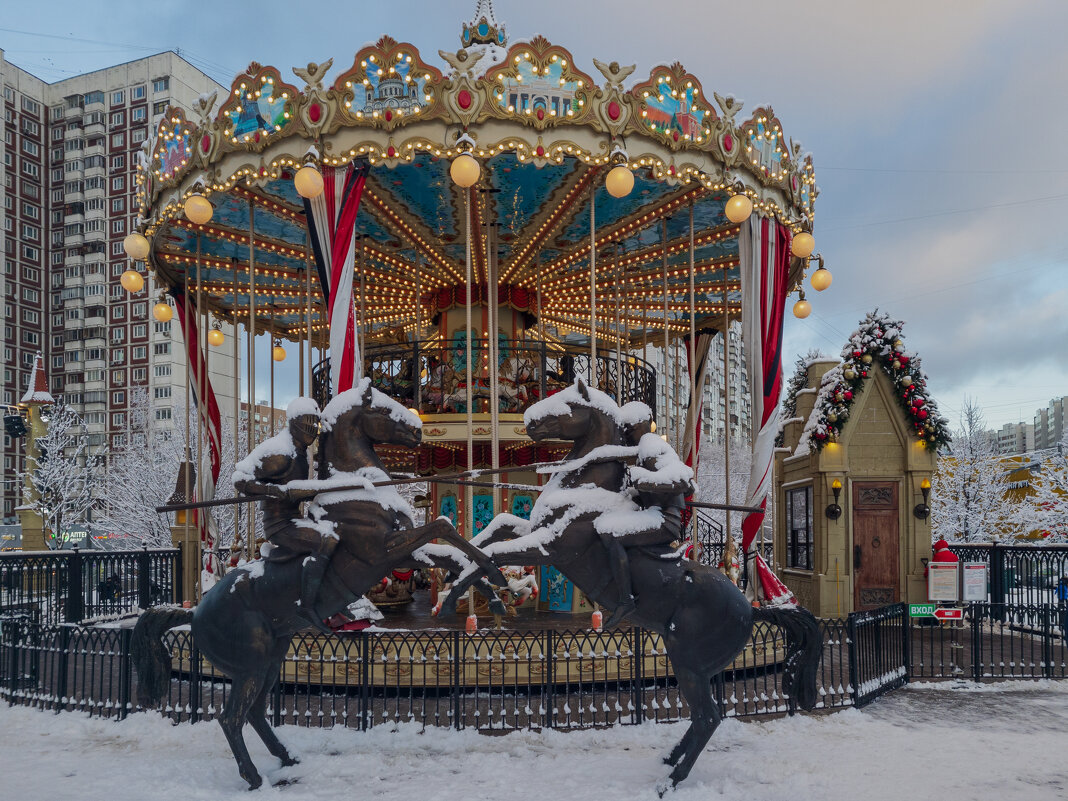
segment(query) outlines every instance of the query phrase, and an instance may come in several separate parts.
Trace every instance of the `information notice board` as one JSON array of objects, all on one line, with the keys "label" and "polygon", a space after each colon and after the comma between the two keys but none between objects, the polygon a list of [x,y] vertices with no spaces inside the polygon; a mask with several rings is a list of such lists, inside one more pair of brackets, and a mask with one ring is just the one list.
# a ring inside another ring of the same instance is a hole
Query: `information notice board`
[{"label": "information notice board", "polygon": [[965,563],[962,567],[963,572],[962,589],[962,602],[983,602],[987,601],[988,583],[988,565],[984,563]]},{"label": "information notice board", "polygon": [[929,562],[928,567],[928,599],[934,601],[946,601],[955,602],[959,600],[958,581],[958,563],[949,563]]}]

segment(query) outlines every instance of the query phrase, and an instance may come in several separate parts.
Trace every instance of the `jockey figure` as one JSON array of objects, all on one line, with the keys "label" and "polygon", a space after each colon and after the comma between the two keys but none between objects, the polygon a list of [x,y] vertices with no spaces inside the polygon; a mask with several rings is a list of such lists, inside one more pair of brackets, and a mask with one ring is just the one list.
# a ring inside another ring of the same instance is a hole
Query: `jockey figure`
[{"label": "jockey figure", "polygon": [[260,444],[235,467],[234,486],[238,492],[251,496],[266,496],[262,506],[265,538],[274,546],[267,557],[274,561],[303,556],[302,588],[298,603],[301,615],[323,633],[332,633],[315,614],[314,604],[330,558],[339,542],[335,534],[324,532],[301,515],[301,502],[314,496],[318,490],[307,488],[286,488],[292,481],[306,481],[309,477],[308,448],[317,440],[319,429],[319,408],[312,399],[297,398],[287,408],[287,428]]},{"label": "jockey figure", "polygon": [[641,509],[659,508],[663,517],[662,524],[616,537],[612,532],[597,532],[608,552],[613,577],[619,590],[618,604],[606,623],[607,627],[614,626],[635,609],[627,549],[631,547],[665,546],[683,538],[682,512],[685,507],[685,497],[694,491],[692,470],[684,464],[668,443],[652,432],[652,421],[646,406],[642,415],[630,415],[627,440],[638,445],[637,463],[628,470],[629,484]]}]

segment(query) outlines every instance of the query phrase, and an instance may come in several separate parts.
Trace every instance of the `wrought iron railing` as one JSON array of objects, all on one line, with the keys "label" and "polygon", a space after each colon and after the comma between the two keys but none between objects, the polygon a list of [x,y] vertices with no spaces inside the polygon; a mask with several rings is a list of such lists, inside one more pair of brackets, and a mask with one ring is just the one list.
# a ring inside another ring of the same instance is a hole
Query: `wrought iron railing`
[{"label": "wrought iron railing", "polygon": [[8,552],[0,554],[0,618],[7,619],[18,617],[44,624],[75,623],[88,619],[127,612],[176,599],[175,590],[181,587],[179,550],[175,549],[144,549],[135,551],[98,551]]},{"label": "wrought iron railing", "polygon": [[1059,599],[1058,588],[1062,580],[1068,582],[1068,545],[1002,545],[998,543],[979,544],[954,544],[949,547],[963,563],[986,563],[989,567],[988,582],[988,600],[993,604],[1027,605],[1044,604],[1055,604]]},{"label": "wrought iron railing", "polygon": [[[592,370],[590,350],[527,340],[502,340],[498,340],[498,378],[497,401],[500,412],[522,412],[531,404],[571,384],[577,376],[607,393],[621,404],[636,400],[648,404],[655,414],[656,392],[656,373],[649,363],[639,357],[607,350],[599,351]],[[468,375],[465,340],[459,339],[449,342],[415,342],[397,345],[370,345],[364,355],[364,374],[371,376],[374,386],[391,397],[424,413],[435,414],[467,411]],[[474,366],[471,388],[473,412],[490,412],[492,400],[489,365],[489,339],[472,339],[472,359]],[[313,368],[312,390],[317,401],[323,406],[330,398],[329,381],[330,361],[328,357]]]}]

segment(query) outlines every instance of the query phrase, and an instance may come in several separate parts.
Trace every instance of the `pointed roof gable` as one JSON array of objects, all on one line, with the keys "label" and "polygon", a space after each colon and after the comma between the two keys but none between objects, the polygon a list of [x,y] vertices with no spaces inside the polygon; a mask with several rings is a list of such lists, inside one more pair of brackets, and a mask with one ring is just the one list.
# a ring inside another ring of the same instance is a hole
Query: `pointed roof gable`
[{"label": "pointed roof gable", "polygon": [[30,385],[20,402],[29,405],[39,405],[54,404],[55,400],[49,392],[47,386],[47,379],[44,371],[42,354],[38,351],[35,358]]}]

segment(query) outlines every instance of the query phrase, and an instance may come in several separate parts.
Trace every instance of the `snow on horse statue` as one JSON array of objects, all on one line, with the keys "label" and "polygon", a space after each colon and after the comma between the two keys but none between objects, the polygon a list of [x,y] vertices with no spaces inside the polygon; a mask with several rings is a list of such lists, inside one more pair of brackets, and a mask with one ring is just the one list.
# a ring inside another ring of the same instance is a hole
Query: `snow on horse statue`
[{"label": "snow on horse statue", "polygon": [[[661,634],[680,689],[691,711],[691,725],[664,761],[673,767],[667,782],[657,787],[661,795],[686,777],[722,718],[711,690],[712,679],[731,664],[750,638],[754,620],[774,623],[783,629],[789,647],[784,668],[783,690],[793,705],[810,710],[817,702],[816,673],[823,642],[816,621],[806,609],[752,608],[741,591],[716,569],[683,559],[680,551],[663,544],[679,537],[676,513],[657,506],[640,507],[641,491],[627,486],[626,458],[637,458],[640,479],[648,479],[651,472],[661,473],[669,485],[689,470],[674,456],[675,465],[670,464],[662,439],[647,433],[636,448],[626,434],[651,417],[647,407],[638,415],[632,403],[621,409],[607,394],[586,386],[580,378],[574,385],[528,408],[525,417],[526,430],[533,441],[566,440],[574,443],[565,463],[544,487],[533,508],[529,521],[507,514],[499,515],[474,542],[500,565],[553,564],[594,601],[613,611],[633,591],[634,609],[627,615],[638,625]],[[622,594],[613,576],[612,556],[601,540],[606,532],[628,550],[631,590]],[[442,607],[446,613],[477,575],[471,568],[458,580]],[[650,535],[657,528],[665,529],[658,537]]]},{"label": "snow on horse statue", "polygon": [[[420,418],[372,387],[366,377],[355,388],[339,394],[323,411],[319,458],[322,481],[291,480],[283,489],[298,498],[317,490],[310,520],[294,519],[292,525],[316,528],[325,537],[338,539],[319,587],[313,613],[320,621],[345,609],[396,568],[438,566],[458,573],[483,571],[499,586],[507,585],[496,564],[466,541],[445,517],[415,528],[413,511],[394,488],[373,485],[390,478],[372,445],[384,443],[415,447],[421,440]],[[285,765],[296,764],[266,719],[266,701],[279,675],[280,667],[294,633],[307,625],[308,613],[300,607],[305,559],[299,558],[261,559],[229,571],[203,598],[194,610],[159,607],[143,612],[133,631],[132,656],[140,681],[137,701],[146,708],[157,705],[166,693],[171,677],[171,655],[161,640],[165,631],[190,622],[193,640],[204,657],[234,681],[219,720],[243,777],[253,789],[263,782],[248,753],[241,731],[248,721],[270,751]],[[502,615],[504,610],[488,580],[479,577],[476,585]],[[435,538],[450,544],[428,544]]]}]

